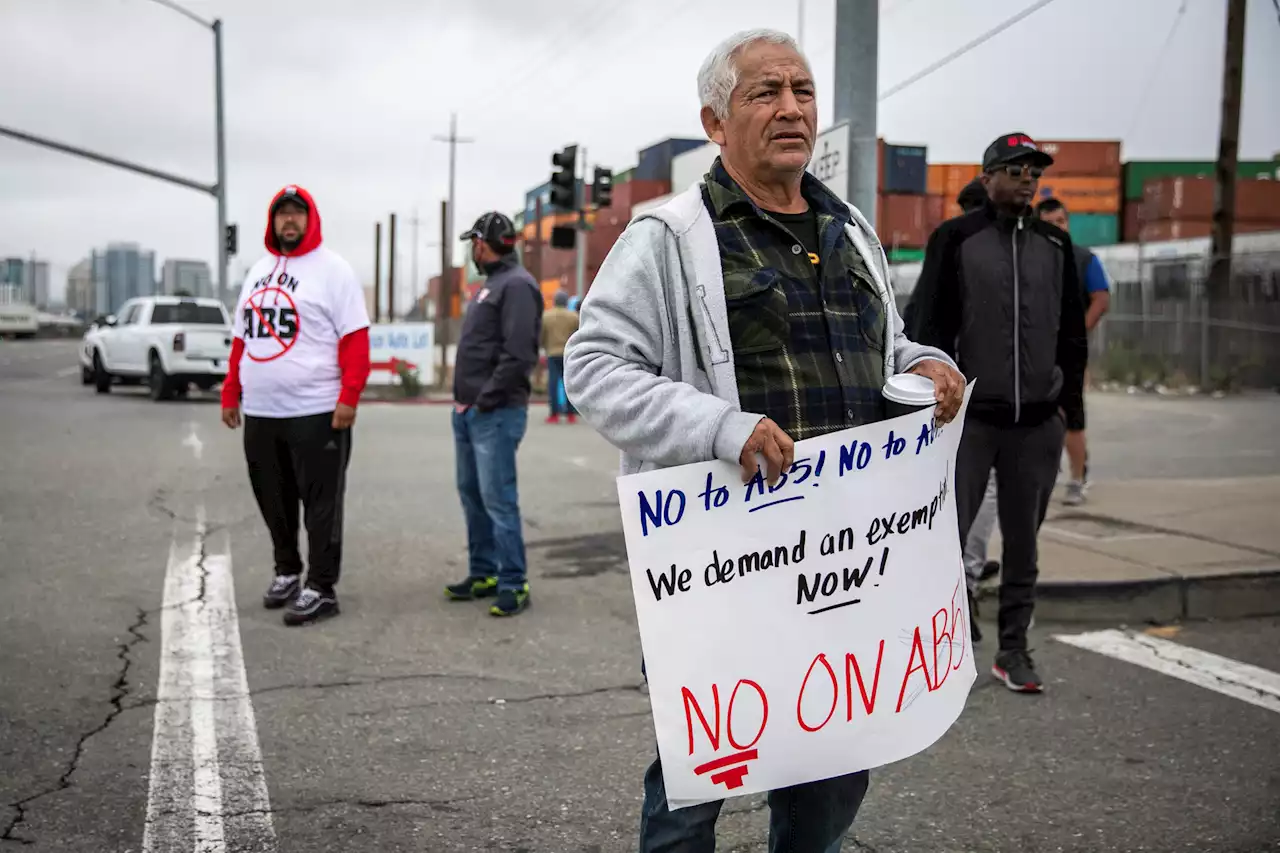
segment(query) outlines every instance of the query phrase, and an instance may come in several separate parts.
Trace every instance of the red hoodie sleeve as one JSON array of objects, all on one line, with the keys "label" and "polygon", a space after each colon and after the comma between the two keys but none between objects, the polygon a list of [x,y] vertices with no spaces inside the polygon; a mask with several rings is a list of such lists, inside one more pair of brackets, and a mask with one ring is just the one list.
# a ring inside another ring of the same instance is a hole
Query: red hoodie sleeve
[{"label": "red hoodie sleeve", "polygon": [[222,385],[221,398],[221,407],[226,409],[239,407],[242,389],[239,374],[240,364],[244,350],[244,340],[238,337],[233,340],[228,363],[228,371]]},{"label": "red hoodie sleeve", "polygon": [[338,347],[338,361],[341,371],[341,380],[342,388],[338,402],[347,406],[356,407],[367,382],[370,372],[370,352],[369,329],[365,327],[352,332],[340,339]]}]

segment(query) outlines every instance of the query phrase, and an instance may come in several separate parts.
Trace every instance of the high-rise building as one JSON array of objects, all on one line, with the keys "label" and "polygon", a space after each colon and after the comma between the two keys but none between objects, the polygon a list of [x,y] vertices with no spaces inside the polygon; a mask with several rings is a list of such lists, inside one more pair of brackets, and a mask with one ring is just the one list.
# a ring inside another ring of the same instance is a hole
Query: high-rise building
[{"label": "high-rise building", "polygon": [[161,292],[166,295],[188,295],[196,297],[209,297],[213,294],[211,271],[207,262],[190,260],[169,259],[163,264],[161,282]]},{"label": "high-rise building", "polygon": [[25,299],[26,277],[25,267],[27,262],[20,258],[5,258],[0,260],[0,285],[5,286],[6,291],[15,300]]},{"label": "high-rise building", "polygon": [[92,258],[92,273],[96,286],[96,307],[99,314],[114,314],[128,299],[156,295],[154,252],[142,250],[136,243],[111,243],[104,252],[94,251]]},{"label": "high-rise building", "polygon": [[47,261],[41,261],[33,259],[25,266],[26,293],[28,302],[40,310],[48,309],[50,301],[49,274],[49,265]]},{"label": "high-rise building", "polygon": [[74,265],[67,274],[66,301],[68,310],[87,318],[96,317],[97,303],[95,282],[93,276],[93,258],[86,258]]}]

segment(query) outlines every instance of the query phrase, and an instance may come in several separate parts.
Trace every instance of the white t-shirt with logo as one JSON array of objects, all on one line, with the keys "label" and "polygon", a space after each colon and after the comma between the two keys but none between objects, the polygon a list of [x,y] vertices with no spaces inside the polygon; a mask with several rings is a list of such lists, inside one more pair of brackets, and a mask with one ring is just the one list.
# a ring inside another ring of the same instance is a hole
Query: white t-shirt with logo
[{"label": "white t-shirt with logo", "polygon": [[274,418],[302,417],[334,411],[341,391],[341,374],[337,356],[339,339],[370,324],[362,286],[348,262],[322,245],[305,255],[288,258],[269,255],[252,266],[240,293],[234,323],[235,335],[244,340],[245,348],[239,372],[242,389],[242,409],[247,416]]}]

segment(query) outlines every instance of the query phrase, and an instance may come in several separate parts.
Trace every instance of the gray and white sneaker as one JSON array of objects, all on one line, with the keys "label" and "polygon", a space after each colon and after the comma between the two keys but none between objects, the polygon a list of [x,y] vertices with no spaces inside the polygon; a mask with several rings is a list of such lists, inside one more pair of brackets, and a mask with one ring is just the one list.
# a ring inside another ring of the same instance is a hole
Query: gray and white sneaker
[{"label": "gray and white sneaker", "polygon": [[1086,484],[1081,481],[1073,481],[1066,483],[1065,494],[1063,500],[1063,504],[1067,506],[1079,506],[1086,502]]},{"label": "gray and white sneaker", "polygon": [[322,592],[309,587],[302,590],[285,611],[283,618],[284,624],[288,626],[300,626],[335,616],[340,612],[335,594]]},{"label": "gray and white sneaker", "polygon": [[276,575],[263,598],[263,604],[266,609],[278,609],[284,607],[298,595],[301,589],[300,576],[293,573],[293,575]]}]

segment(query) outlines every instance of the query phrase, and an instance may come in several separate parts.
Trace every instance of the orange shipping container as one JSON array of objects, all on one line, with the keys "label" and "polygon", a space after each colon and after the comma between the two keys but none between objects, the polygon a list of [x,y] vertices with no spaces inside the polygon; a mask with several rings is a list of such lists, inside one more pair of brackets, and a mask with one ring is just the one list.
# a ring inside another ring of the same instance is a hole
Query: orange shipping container
[{"label": "orange shipping container", "polygon": [[928,196],[919,195],[879,194],[877,201],[877,234],[886,249],[899,248],[920,248],[925,246],[930,233],[927,215]]},{"label": "orange shipping container", "polygon": [[[1210,178],[1175,177],[1147,182],[1144,186],[1144,203],[1145,215],[1148,220],[1169,219],[1210,219],[1213,214],[1215,190],[1215,181]],[[1236,184],[1235,216],[1238,221],[1265,222],[1280,222],[1280,182],[1269,180],[1238,180]]]},{"label": "orange shipping container", "polygon": [[980,174],[981,168],[979,164],[931,164],[928,168],[928,194],[932,196],[941,196],[953,201],[957,198],[960,192],[966,185]]},{"label": "orange shipping container", "polygon": [[1049,169],[1049,174],[1056,176],[1079,176],[1112,177],[1118,180],[1121,176],[1121,143],[1117,141],[1052,141],[1040,140],[1040,149],[1054,158],[1054,163]]},{"label": "orange shipping container", "polygon": [[[1147,223],[1141,228],[1141,242],[1149,242],[1201,238],[1211,236],[1212,222],[1206,219],[1166,219]],[[1280,232],[1280,222],[1261,222],[1239,221],[1235,223],[1235,233]]]},{"label": "orange shipping container", "polygon": [[1037,201],[1052,197],[1058,199],[1073,213],[1093,213],[1116,214],[1120,211],[1121,187],[1120,178],[1082,177],[1055,177],[1049,172],[1039,182]]}]

